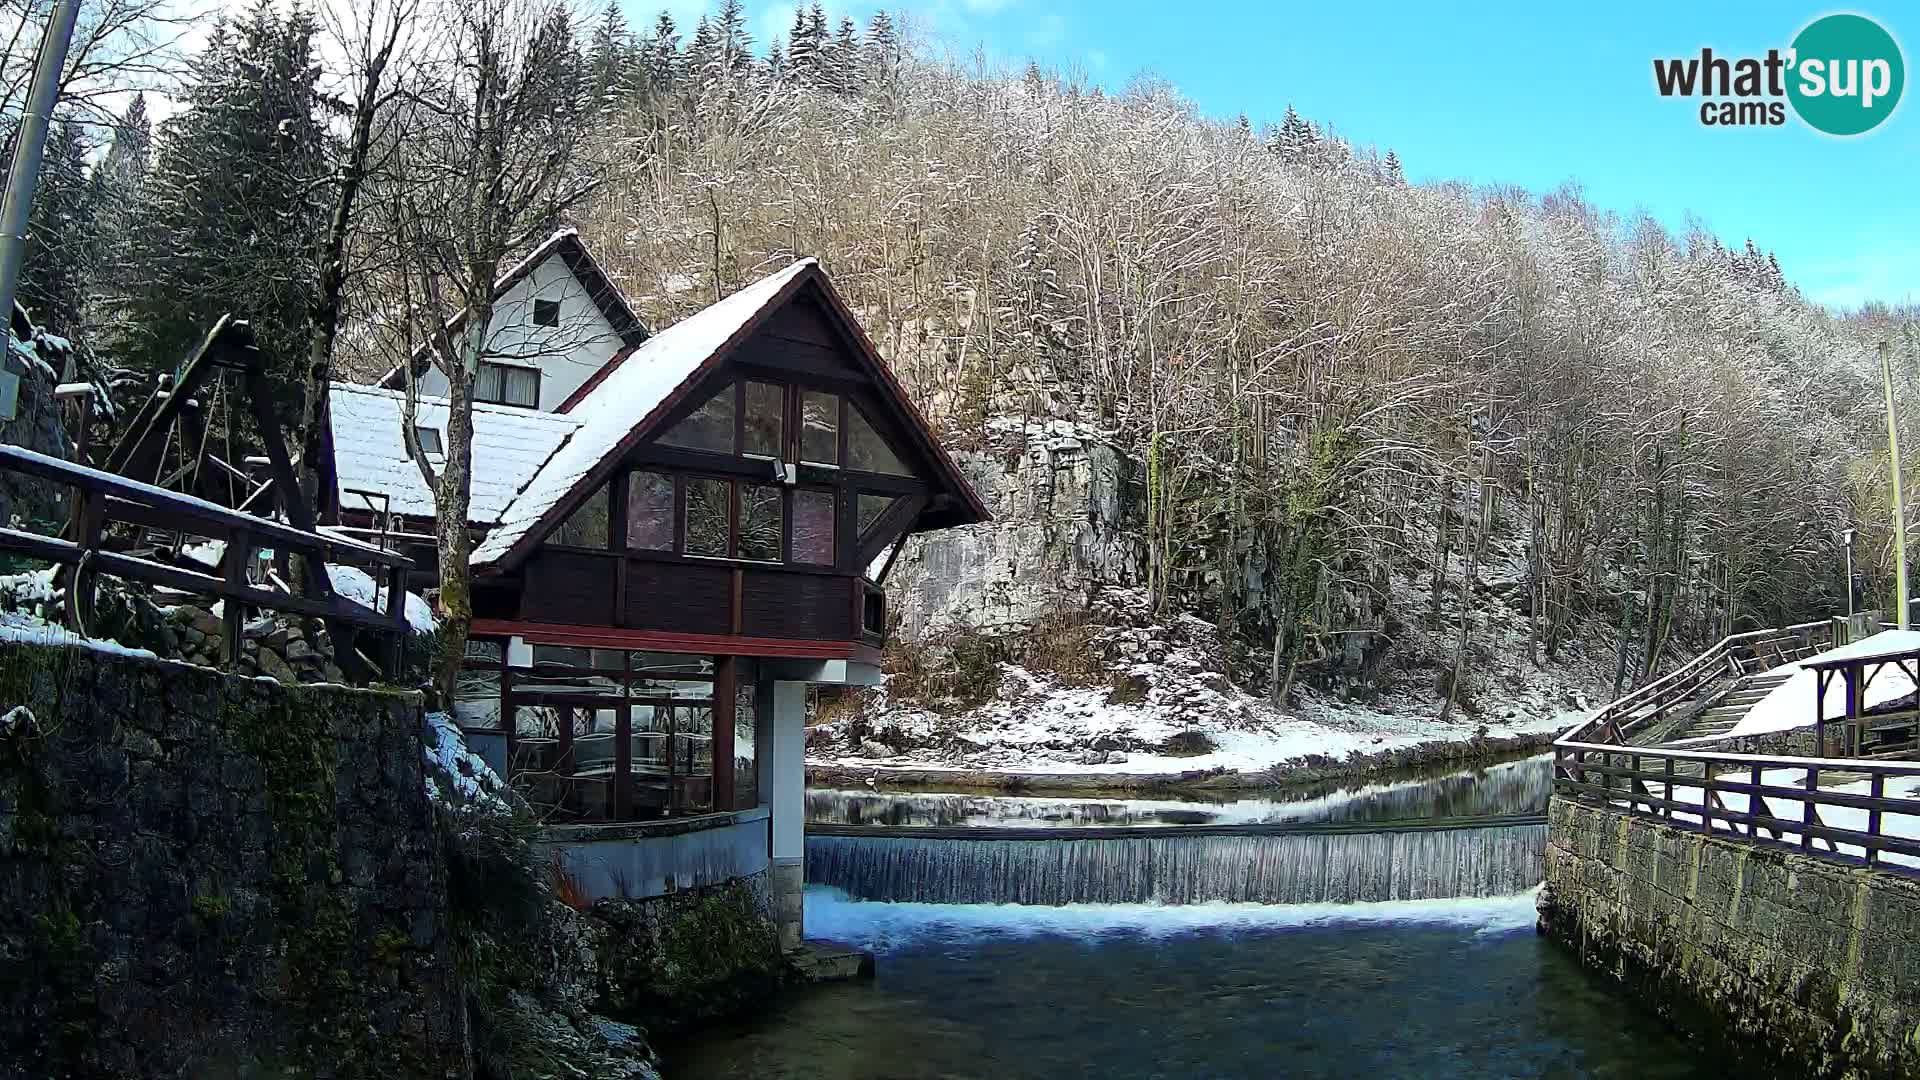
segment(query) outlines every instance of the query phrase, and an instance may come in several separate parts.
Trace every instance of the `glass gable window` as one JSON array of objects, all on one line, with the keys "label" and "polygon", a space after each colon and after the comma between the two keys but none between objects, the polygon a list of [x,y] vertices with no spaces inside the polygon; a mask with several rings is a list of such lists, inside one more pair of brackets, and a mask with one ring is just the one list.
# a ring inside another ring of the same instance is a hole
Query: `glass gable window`
[{"label": "glass gable window", "polygon": [[548,542],[561,545],[596,548],[608,547],[609,501],[607,488],[603,485],[588,496],[566,521],[549,536]]},{"label": "glass gable window", "polygon": [[745,410],[744,443],[741,449],[743,454],[777,458],[784,457],[785,413],[785,388],[781,385],[750,381],[745,384]]},{"label": "glass gable window", "polygon": [[840,400],[835,394],[805,391],[802,398],[801,413],[802,435],[801,458],[804,463],[820,465],[836,465],[840,464],[839,447]]},{"label": "glass gable window", "polygon": [[686,481],[686,517],[684,535],[684,552],[689,555],[724,557],[729,554],[729,507],[731,484],[724,480],[694,478]]},{"label": "glass gable window", "polygon": [[913,475],[858,408],[849,408],[848,413],[848,467],[853,470],[905,477]]},{"label": "glass gable window", "polygon": [[734,387],[730,385],[721,390],[658,439],[663,445],[728,454],[735,453],[736,407]]},{"label": "glass gable window", "polygon": [[630,473],[627,508],[626,543],[629,550],[669,551],[673,549],[675,502],[673,477],[665,474],[643,470]]},{"label": "glass gable window", "polygon": [[783,494],[780,488],[762,485],[743,484],[738,486],[739,500],[739,548],[736,554],[739,558],[775,562],[781,559],[783,520]]},{"label": "glass gable window", "polygon": [[834,541],[835,535],[835,496],[831,491],[796,490],[793,497],[792,558],[794,562],[831,566],[835,561]]},{"label": "glass gable window", "polygon": [[857,525],[859,537],[864,541],[874,525],[896,500],[895,496],[861,493],[857,498]]}]

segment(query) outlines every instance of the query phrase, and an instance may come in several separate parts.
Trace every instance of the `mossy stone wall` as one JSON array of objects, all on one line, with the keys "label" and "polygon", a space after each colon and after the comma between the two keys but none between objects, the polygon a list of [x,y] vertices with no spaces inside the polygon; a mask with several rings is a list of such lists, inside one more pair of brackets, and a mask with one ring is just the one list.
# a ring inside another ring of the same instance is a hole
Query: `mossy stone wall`
[{"label": "mossy stone wall", "polygon": [[3,643],[0,651],[0,762],[0,1078],[161,1077],[464,1077],[469,1070],[465,1013],[451,960],[445,880],[423,777],[419,701],[414,694],[287,685],[104,652]]},{"label": "mossy stone wall", "polygon": [[1635,991],[1621,1008],[1652,1006],[1683,1030],[1703,1039],[1727,1075],[1820,1078],[1920,1078],[1920,881],[1903,873],[1855,867],[1785,849],[1711,835],[1557,797],[1551,800],[1545,883],[1539,900],[1540,930],[1577,952],[1588,967],[1621,979]]}]

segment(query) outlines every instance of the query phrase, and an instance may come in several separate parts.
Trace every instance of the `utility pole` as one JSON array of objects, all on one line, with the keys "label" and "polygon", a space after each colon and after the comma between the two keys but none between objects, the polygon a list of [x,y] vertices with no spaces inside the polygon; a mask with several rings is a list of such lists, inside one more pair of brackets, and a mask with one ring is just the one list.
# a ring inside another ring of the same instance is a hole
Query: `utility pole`
[{"label": "utility pole", "polygon": [[60,79],[77,16],[78,0],[55,0],[39,49],[32,85],[20,126],[3,201],[0,199],[0,316],[11,326],[14,301],[23,258],[30,211],[38,181],[45,143],[60,86]]},{"label": "utility pole", "polygon": [[1897,420],[1895,409],[1889,342],[1882,340],[1878,346],[1883,369],[1883,381],[1887,414],[1891,471],[1893,528],[1896,586],[1897,628],[1907,630],[1910,623],[1903,488],[1902,483]]}]

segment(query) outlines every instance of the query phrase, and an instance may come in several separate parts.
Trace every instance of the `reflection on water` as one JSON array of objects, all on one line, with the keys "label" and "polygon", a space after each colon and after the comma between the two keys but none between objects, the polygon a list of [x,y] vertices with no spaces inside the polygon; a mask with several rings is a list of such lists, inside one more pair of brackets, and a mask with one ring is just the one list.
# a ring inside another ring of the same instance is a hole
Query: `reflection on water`
[{"label": "reflection on water", "polygon": [[1532,894],[1487,900],[1336,906],[1205,905],[1168,910],[1146,905],[1051,908],[859,903],[816,890],[808,894],[808,929],[877,950],[876,980],[797,993],[778,1009],[667,1051],[666,1080],[1017,1080],[1170,1078],[1541,1077],[1677,1080],[1711,1075],[1693,1052],[1532,931]]},{"label": "reflection on water", "polygon": [[1551,755],[1543,755],[1501,764],[1434,775],[1274,791],[1213,801],[1200,798],[1158,799],[1101,799],[1028,797],[946,793],[894,793],[833,789],[809,789],[806,800],[808,822],[864,825],[1070,827],[1088,825],[1172,825],[1358,821],[1544,812],[1551,792]]}]

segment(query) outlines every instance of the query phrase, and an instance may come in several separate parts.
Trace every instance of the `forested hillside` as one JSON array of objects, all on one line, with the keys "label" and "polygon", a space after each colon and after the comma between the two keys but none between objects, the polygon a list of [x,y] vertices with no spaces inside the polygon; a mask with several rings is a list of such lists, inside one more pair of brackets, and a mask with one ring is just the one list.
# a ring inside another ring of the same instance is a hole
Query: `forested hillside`
[{"label": "forested hillside", "polygon": [[[1367,634],[1374,665],[1414,626],[1452,653],[1437,693],[1469,680],[1490,611],[1519,629],[1520,652],[1491,662],[1552,661],[1574,641],[1606,652],[1624,683],[1729,630],[1822,615],[1845,607],[1840,535],[1856,527],[1863,606],[1887,603],[1891,570],[1878,342],[1891,343],[1897,390],[1914,402],[1920,361],[1911,312],[1830,313],[1804,299],[1759,237],[1740,245],[1595,208],[1573,187],[1544,194],[1409,180],[1394,153],[1332,136],[1339,116],[1264,124],[1202,115],[1171,86],[1140,78],[1117,92],[1034,67],[1016,73],[944,58],[938,42],[909,41],[890,16],[830,26],[816,5],[775,42],[754,42],[733,0],[713,20],[628,26],[618,12],[546,24],[547,40],[569,42],[543,76],[577,134],[590,191],[550,224],[571,223],[656,327],[801,256],[818,256],[951,448],[987,451],[1008,418],[1067,421],[1137,462],[1145,603],[1158,618],[1187,614],[1219,628],[1234,682],[1267,694],[1323,678],[1339,638]],[[318,280],[322,196],[282,183],[271,220],[237,224],[212,177],[291,178],[338,150],[339,104],[316,96],[306,73],[312,27],[261,7],[217,35],[184,108],[148,136],[143,115],[129,115],[92,166],[51,171],[43,206],[91,205],[58,225],[135,238],[40,249],[27,298],[112,363],[152,369],[179,351],[178,317],[244,308],[296,344]],[[403,130],[376,148],[366,223],[356,231],[341,363],[365,374],[384,368],[411,323],[401,304],[381,163],[406,159]],[[1498,601],[1474,590],[1499,565]]]}]

